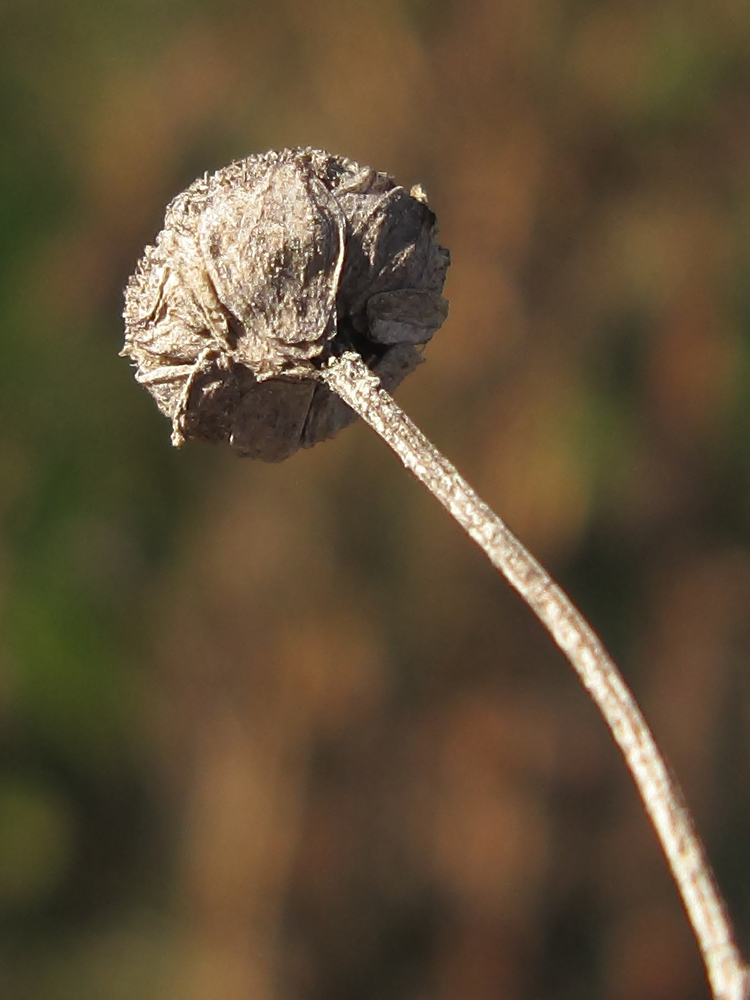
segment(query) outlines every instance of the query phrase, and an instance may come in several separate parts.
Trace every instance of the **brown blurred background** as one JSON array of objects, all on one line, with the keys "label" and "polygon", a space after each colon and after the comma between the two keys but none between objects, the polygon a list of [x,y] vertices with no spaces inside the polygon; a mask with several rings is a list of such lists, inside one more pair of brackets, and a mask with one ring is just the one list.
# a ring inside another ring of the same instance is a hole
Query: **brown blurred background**
[{"label": "brown blurred background", "polygon": [[203,446],[171,451],[168,426],[120,358],[122,287],[172,196],[204,171],[265,148],[314,144],[425,185],[454,258],[447,285],[452,314],[398,400],[571,591],[622,665],[693,804],[747,954],[750,941],[750,16],[747,0],[385,0],[370,4],[340,0],[1,0],[0,5],[0,597],[0,998],[20,1000],[699,1000],[708,990],[678,899],[620,758],[570,670],[518,599],[373,434],[361,425],[277,467],[251,463]]}]

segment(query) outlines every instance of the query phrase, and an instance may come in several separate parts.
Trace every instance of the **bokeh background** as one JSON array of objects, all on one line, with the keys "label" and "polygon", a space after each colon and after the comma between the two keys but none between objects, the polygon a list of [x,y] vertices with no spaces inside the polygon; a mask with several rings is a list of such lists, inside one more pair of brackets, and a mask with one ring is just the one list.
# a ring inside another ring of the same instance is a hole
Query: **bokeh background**
[{"label": "bokeh background", "polygon": [[301,144],[327,148],[425,186],[453,257],[447,288],[452,314],[398,400],[572,592],[623,666],[692,802],[747,954],[750,944],[750,17],[747,0],[316,0],[1,0],[0,22],[0,996],[13,1000],[688,1000],[708,997],[701,965],[664,863],[610,737],[558,651],[483,558],[367,428],[359,426],[277,467],[252,463],[208,446],[171,450],[168,426],[120,358],[122,285],[162,222],[164,204],[198,175],[254,151]]}]

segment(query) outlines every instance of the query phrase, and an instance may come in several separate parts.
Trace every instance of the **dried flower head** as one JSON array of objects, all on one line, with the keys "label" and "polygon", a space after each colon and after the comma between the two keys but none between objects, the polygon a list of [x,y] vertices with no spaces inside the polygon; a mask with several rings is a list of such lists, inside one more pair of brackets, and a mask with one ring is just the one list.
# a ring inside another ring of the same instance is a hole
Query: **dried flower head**
[{"label": "dried flower head", "polygon": [[126,291],[126,353],[137,363],[136,378],[148,386],[160,407],[172,420],[175,445],[189,437],[228,442],[241,453],[275,461],[331,435],[359,414],[375,429],[480,547],[532,609],[569,660],[603,716],[623,754],[663,848],[703,955],[714,1000],[750,1000],[750,971],[736,946],[732,925],[681,794],[638,707],[617,668],[580,612],[512,533],[394,402],[388,392],[419,362],[418,346],[427,342],[446,317],[447,304],[441,296],[449,256],[436,242],[435,219],[420,188],[407,194],[389,176],[316,150],[289,150],[249,158],[196,182],[171,203],[155,247],[148,247]]},{"label": "dried flower head", "polygon": [[296,149],[251,156],[198,180],[171,202],[155,246],[147,248],[125,292],[125,354],[137,364],[136,379],[148,387],[162,412],[172,419],[175,445],[189,438],[229,442],[239,453],[275,462],[331,436],[356,416],[318,377],[323,362],[353,349],[391,390],[420,362],[420,350],[447,317],[447,302],[441,295],[450,254],[436,242],[436,224],[420,187],[408,193],[388,175],[321,151]]}]

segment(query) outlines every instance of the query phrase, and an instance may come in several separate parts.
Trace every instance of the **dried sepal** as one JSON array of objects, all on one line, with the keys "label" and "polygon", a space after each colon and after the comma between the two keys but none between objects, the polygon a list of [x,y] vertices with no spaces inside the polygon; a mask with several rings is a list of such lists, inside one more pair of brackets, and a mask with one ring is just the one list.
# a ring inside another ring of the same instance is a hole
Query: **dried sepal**
[{"label": "dried sepal", "polygon": [[275,461],[331,436],[355,418],[353,412],[319,380],[320,364],[345,350],[356,350],[390,390],[421,361],[420,349],[444,321],[448,306],[442,295],[449,253],[437,243],[435,218],[420,187],[408,193],[388,175],[321,151],[306,149],[254,155],[198,180],[171,202],[155,246],[147,248],[125,291],[125,354],[136,363],[136,379],[148,387],[162,412],[172,420],[175,445],[189,438],[229,442],[240,454]]}]

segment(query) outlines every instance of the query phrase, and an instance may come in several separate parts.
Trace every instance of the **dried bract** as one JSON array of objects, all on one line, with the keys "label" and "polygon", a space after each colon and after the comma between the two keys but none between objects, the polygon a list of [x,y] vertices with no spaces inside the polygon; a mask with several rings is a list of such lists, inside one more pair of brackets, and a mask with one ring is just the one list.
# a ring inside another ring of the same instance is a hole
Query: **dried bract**
[{"label": "dried bract", "polygon": [[276,461],[331,436],[356,416],[319,378],[320,367],[331,357],[355,349],[390,390],[421,361],[420,349],[446,319],[447,303],[441,296],[450,254],[437,243],[435,219],[420,188],[407,192],[388,175],[321,151],[306,149],[256,154],[196,181],[168,205],[163,231],[146,251],[126,289],[124,354],[136,362],[136,379],[148,387],[162,412],[173,420],[173,444],[192,438],[213,442],[228,441],[240,454]]}]

